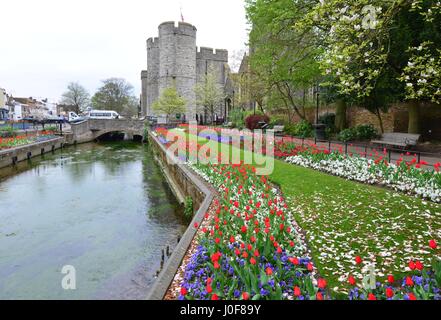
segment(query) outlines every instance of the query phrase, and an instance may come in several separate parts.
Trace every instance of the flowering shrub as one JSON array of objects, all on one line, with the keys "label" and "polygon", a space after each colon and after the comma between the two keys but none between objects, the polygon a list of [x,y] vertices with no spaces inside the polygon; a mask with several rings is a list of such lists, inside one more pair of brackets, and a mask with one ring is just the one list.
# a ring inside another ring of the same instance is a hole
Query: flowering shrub
[{"label": "flowering shrub", "polygon": [[270,122],[270,118],[268,116],[264,115],[249,115],[245,120],[246,127],[251,130],[260,129],[260,122],[264,122],[268,124]]}]

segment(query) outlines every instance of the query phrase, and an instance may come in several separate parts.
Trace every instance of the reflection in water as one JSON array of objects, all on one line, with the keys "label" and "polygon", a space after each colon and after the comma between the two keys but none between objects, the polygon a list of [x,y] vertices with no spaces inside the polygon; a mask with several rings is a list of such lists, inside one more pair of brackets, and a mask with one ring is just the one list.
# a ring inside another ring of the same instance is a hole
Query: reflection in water
[{"label": "reflection in water", "polygon": [[[147,147],[140,144],[126,143],[86,144],[59,151],[28,163],[19,163],[17,167],[0,170],[0,299],[142,299],[146,296],[160,262],[161,250],[168,245],[174,247],[177,237],[185,231],[185,225],[178,205]],[[76,268],[77,290],[64,291],[61,286],[63,265],[72,265]]]}]

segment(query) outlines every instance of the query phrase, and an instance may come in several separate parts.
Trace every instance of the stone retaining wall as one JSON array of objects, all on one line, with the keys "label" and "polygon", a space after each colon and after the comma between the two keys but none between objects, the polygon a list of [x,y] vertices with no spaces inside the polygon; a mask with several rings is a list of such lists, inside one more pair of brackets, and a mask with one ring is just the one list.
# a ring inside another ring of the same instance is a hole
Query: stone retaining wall
[{"label": "stone retaining wall", "polygon": [[64,137],[58,137],[47,141],[37,142],[30,144],[0,151],[0,168],[6,167],[14,164],[18,162],[27,160],[32,158],[36,156],[39,156],[45,153],[51,152],[64,146],[65,141]]},{"label": "stone retaining wall", "polygon": [[151,132],[149,132],[148,139],[154,154],[173,190],[181,202],[187,197],[191,197],[193,201],[195,213],[194,218],[170,257],[166,262],[164,267],[150,291],[147,297],[148,300],[162,300],[174,278],[193,239],[196,234],[197,230],[194,226],[195,223],[201,224],[208,209],[214,198],[214,192],[210,186],[184,164],[172,164],[167,162],[167,151],[165,148]]}]

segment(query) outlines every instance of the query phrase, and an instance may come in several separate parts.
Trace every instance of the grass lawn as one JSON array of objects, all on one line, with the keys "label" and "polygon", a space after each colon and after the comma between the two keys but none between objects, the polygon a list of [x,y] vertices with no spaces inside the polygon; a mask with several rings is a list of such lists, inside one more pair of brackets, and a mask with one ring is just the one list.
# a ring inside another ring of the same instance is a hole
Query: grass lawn
[{"label": "grass lawn", "polygon": [[[344,292],[349,273],[360,280],[369,272],[366,264],[355,266],[355,256],[361,256],[364,262],[374,262],[378,280],[386,278],[388,274],[400,275],[407,267],[408,261],[415,259],[427,264],[431,262],[431,253],[428,247],[428,240],[434,239],[441,243],[441,205],[419,199],[386,189],[354,182],[291,164],[276,159],[274,171],[270,176],[271,181],[281,188],[298,223],[304,231],[316,265],[321,275],[327,279],[330,286]],[[202,144],[208,140],[199,138],[198,142]]]}]

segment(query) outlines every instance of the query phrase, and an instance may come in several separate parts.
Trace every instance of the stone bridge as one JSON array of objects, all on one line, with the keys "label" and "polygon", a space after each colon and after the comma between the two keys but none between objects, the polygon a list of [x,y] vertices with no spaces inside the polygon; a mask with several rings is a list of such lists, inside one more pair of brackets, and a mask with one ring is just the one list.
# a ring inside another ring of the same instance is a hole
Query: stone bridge
[{"label": "stone bridge", "polygon": [[90,119],[82,122],[71,124],[72,133],[67,136],[66,142],[71,144],[88,142],[93,141],[105,134],[113,132],[122,132],[127,134],[132,137],[139,136],[143,137],[144,135],[145,122],[141,120],[123,119],[115,119],[111,120],[99,119]]}]

